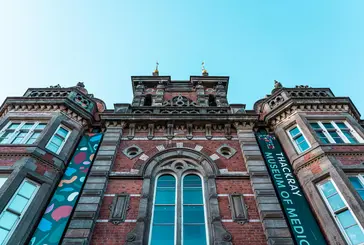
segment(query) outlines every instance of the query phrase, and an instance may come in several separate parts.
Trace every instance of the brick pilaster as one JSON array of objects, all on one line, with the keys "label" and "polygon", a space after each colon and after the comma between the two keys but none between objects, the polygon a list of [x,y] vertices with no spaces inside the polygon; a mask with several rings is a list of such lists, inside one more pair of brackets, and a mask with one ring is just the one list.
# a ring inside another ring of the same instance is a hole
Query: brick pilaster
[{"label": "brick pilaster", "polygon": [[294,243],[284,217],[283,211],[281,207],[272,183],[262,155],[252,129],[241,129],[237,129],[238,136],[244,159],[245,159],[246,167],[250,176],[252,187],[254,192],[261,221],[262,221],[264,231],[269,245],[277,244],[284,245],[293,245]]},{"label": "brick pilaster", "polygon": [[103,198],[107,185],[109,173],[111,171],[122,134],[122,127],[114,127],[112,128],[108,128],[104,135],[103,140],[101,144],[95,160],[92,167],[74,212],[70,223],[67,229],[62,242],[63,245],[80,245],[89,244],[91,240],[91,236],[100,210]]}]

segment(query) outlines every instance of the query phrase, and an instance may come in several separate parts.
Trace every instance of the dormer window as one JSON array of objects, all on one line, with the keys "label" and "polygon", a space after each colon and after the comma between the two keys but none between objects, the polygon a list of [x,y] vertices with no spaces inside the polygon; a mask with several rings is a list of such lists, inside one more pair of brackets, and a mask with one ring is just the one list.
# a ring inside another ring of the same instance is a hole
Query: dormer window
[{"label": "dormer window", "polygon": [[145,97],[144,102],[144,106],[152,106],[152,95],[151,94],[147,94]]},{"label": "dormer window", "polygon": [[217,106],[216,99],[214,95],[210,94],[209,97],[208,102],[209,106]]}]

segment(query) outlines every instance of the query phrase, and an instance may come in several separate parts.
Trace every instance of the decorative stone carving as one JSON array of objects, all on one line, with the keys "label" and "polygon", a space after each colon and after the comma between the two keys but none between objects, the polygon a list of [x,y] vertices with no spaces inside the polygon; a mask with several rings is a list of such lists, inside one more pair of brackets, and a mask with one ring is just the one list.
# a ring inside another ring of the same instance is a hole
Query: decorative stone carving
[{"label": "decorative stone carving", "polygon": [[210,140],[211,138],[212,140],[212,137],[211,124],[206,124],[205,127],[205,137]]},{"label": "decorative stone carving", "polygon": [[125,221],[126,215],[127,212],[130,207],[129,208],[130,195],[125,193],[121,193],[123,194],[119,194],[114,197],[112,205],[111,204],[109,208],[110,212],[110,221],[114,224],[116,225],[121,223]]},{"label": "decorative stone carving", "polygon": [[236,151],[235,149],[231,147],[227,144],[224,144],[220,146],[216,151],[217,152],[222,156],[227,159],[229,159],[233,156],[235,155]]},{"label": "decorative stone carving", "polygon": [[153,139],[154,135],[154,124],[148,124],[148,134],[147,138],[149,139]]},{"label": "decorative stone carving", "polygon": [[127,236],[126,240],[128,241],[126,242],[133,242],[135,240],[136,236],[136,234],[134,233],[128,233]]},{"label": "decorative stone carving", "polygon": [[248,221],[248,210],[247,212],[248,207],[245,203],[244,199],[242,194],[241,194],[234,193],[229,195],[229,206],[232,213],[232,217],[234,221],[239,223],[242,224],[243,224]]},{"label": "decorative stone carving", "polygon": [[125,155],[130,159],[132,159],[138,156],[143,153],[143,150],[136,145],[134,143],[133,145],[126,148],[122,151],[124,155]]},{"label": "decorative stone carving", "polygon": [[129,124],[129,133],[127,137],[129,140],[133,139],[135,135],[135,124],[133,123],[134,124]]}]

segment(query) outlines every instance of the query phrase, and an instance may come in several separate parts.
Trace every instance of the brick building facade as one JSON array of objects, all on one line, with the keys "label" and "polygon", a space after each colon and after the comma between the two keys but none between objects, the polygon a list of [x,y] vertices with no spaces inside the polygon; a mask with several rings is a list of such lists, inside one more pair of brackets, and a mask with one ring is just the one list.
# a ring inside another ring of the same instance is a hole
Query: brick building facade
[{"label": "brick building facade", "polygon": [[284,210],[281,193],[275,186],[262,150],[258,143],[256,132],[264,130],[275,136],[284,151],[311,210],[313,219],[327,244],[364,244],[363,228],[364,224],[364,124],[357,109],[348,97],[335,97],[330,88],[312,88],[305,85],[287,89],[277,82],[271,94],[256,102],[253,109],[246,109],[244,104],[228,104],[227,97],[229,77],[209,76],[205,70],[201,76],[191,76],[189,81],[174,81],[168,76],[159,76],[157,69],[152,76],[136,76],[131,78],[134,97],[131,104],[115,104],[113,109],[107,109],[103,101],[88,93],[81,82],[74,87],[29,88],[22,97],[8,97],[0,109],[0,244],[125,244],[129,245],[200,244],[230,245],[299,244],[317,244],[304,240],[298,240],[300,220]]}]

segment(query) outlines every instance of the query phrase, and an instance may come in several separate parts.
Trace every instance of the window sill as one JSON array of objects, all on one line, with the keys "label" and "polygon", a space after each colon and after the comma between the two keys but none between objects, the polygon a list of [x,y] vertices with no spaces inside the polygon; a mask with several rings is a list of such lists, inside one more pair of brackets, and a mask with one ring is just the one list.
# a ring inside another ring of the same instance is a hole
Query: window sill
[{"label": "window sill", "polygon": [[319,143],[320,146],[364,146],[364,143]]},{"label": "window sill", "polygon": [[0,144],[0,147],[10,147],[19,146],[24,146],[22,147],[27,146],[33,147],[37,145],[38,144],[35,143],[31,144]]}]

